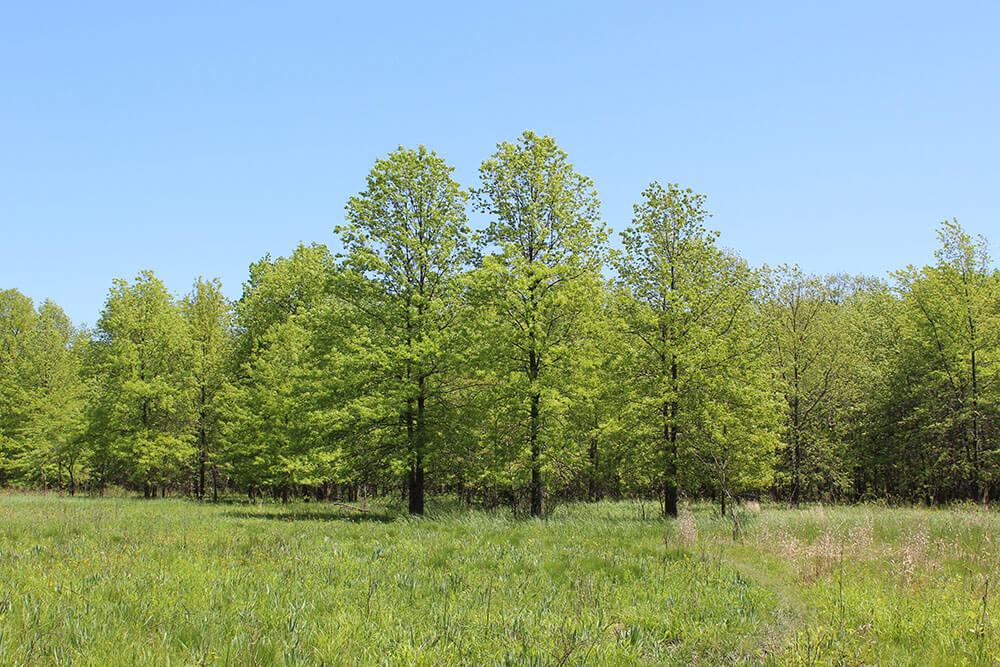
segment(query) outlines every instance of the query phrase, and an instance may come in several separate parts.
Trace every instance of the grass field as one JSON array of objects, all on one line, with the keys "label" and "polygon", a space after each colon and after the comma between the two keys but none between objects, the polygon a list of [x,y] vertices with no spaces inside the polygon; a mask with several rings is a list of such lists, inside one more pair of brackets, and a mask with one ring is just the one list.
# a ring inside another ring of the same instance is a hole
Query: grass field
[{"label": "grass field", "polygon": [[670,523],[652,519],[657,508],[628,502],[561,506],[550,520],[538,522],[432,504],[430,519],[409,519],[386,507],[368,516],[326,505],[201,505],[183,500],[77,499],[0,494],[0,664],[573,664],[996,664],[1000,663],[1000,546],[1000,515],[974,508],[944,510],[894,509],[872,506],[744,511],[744,535],[737,539],[712,507],[695,506]]}]

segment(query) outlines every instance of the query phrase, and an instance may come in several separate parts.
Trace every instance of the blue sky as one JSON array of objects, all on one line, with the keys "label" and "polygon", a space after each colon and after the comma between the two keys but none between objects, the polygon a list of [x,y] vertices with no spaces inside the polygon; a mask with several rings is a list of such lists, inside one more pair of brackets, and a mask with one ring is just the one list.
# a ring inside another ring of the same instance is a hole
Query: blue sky
[{"label": "blue sky", "polygon": [[449,160],[464,185],[474,185],[479,164],[497,144],[529,128],[556,137],[578,169],[596,180],[608,226],[617,231],[629,224],[632,205],[648,181],[676,182],[704,193],[723,242],[754,263],[798,262],[807,271],[875,274],[932,260],[937,221],[955,216],[968,229],[1000,243],[1000,3],[885,2],[423,3],[243,2],[4,3],[0,13],[0,288],[15,287],[35,299],[53,298],[77,322],[95,323],[113,278],[153,269],[176,294],[186,292],[197,275],[222,278],[227,294],[238,298],[248,265],[265,254],[285,255],[301,240],[336,244],[332,230],[375,159],[402,145],[425,144]]}]

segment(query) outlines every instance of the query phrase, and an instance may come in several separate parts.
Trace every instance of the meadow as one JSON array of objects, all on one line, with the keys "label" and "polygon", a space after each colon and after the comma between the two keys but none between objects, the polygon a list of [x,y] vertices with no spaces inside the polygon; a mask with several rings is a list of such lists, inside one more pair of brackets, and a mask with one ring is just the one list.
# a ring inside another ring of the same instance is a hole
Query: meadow
[{"label": "meadow", "polygon": [[429,503],[427,519],[408,518],[403,507],[374,505],[368,514],[325,504],[200,504],[179,499],[151,500],[0,494],[0,664],[114,665],[457,664],[1000,664],[1000,591],[1000,514],[973,506],[936,509],[859,506],[801,508],[740,506],[741,534],[710,505],[686,505],[677,521],[656,520],[656,505],[631,502],[563,505],[547,520],[524,520],[441,501]]}]

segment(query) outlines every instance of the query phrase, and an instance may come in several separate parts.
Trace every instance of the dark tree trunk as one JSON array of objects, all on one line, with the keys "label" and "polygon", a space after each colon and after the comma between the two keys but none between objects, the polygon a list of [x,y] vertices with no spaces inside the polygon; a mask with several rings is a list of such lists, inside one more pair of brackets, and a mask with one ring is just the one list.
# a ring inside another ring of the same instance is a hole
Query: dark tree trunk
[{"label": "dark tree trunk", "polygon": [[799,390],[799,369],[798,355],[797,350],[793,355],[793,397],[791,402],[792,416],[792,438],[793,444],[792,459],[793,484],[791,498],[791,504],[795,507],[799,507],[801,496],[801,437]]},{"label": "dark tree trunk", "polygon": [[[676,482],[677,474],[677,434],[676,419],[677,405],[675,401],[666,401],[662,408],[664,420],[664,482],[663,495],[665,516],[677,518],[678,514],[678,491]],[[678,370],[676,358],[671,357],[671,376],[675,390],[677,386]]]},{"label": "dark tree trunk", "polygon": [[675,518],[678,516],[678,492],[675,484],[668,482],[664,486],[664,509],[665,516]]},{"label": "dark tree trunk", "polygon": [[[981,446],[978,397],[978,384],[976,350],[973,346],[971,354],[972,431],[973,447],[973,483],[972,497],[977,500],[981,491],[982,476],[980,462]],[[975,327],[970,314],[969,318],[970,336],[975,347]]]},{"label": "dark tree trunk", "polygon": [[416,411],[415,420],[411,418],[410,438],[413,449],[413,461],[411,467],[409,479],[409,513],[413,515],[424,515],[424,494],[425,490],[423,461],[425,441],[424,435],[426,431],[425,418],[425,401],[424,390],[425,380],[421,377],[418,382],[418,396],[416,402]]},{"label": "dark tree trunk", "polygon": [[418,453],[412,463],[409,478],[409,504],[408,502],[409,513],[415,515],[423,515],[424,511],[424,471],[420,454]]},{"label": "dark tree trunk", "polygon": [[597,443],[597,438],[592,438],[590,442],[589,454],[589,458],[591,466],[591,470],[588,482],[588,495],[591,501],[596,501],[600,499],[600,492],[598,484],[599,453]]},{"label": "dark tree trunk", "polygon": [[206,415],[204,406],[206,402],[206,388],[202,384],[201,391],[201,401],[200,424],[199,434],[200,438],[199,471],[198,496],[200,500],[204,500],[206,488],[206,470],[207,448],[207,434],[205,426]]},{"label": "dark tree trunk", "polygon": [[543,509],[543,487],[541,477],[540,464],[539,421],[539,414],[540,394],[534,393],[531,397],[529,435],[531,458],[531,486],[530,490],[531,516],[541,517]]}]

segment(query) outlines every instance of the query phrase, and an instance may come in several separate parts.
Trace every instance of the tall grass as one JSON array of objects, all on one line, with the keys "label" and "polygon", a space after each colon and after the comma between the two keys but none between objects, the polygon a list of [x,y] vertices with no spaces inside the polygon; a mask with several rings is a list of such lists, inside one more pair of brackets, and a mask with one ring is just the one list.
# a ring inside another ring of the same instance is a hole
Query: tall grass
[{"label": "tall grass", "polygon": [[988,512],[909,510],[859,507],[747,512],[742,539],[708,506],[689,507],[676,523],[655,520],[656,507],[625,503],[561,506],[549,520],[517,520],[502,514],[467,512],[446,503],[431,505],[429,519],[410,519],[384,505],[365,515],[326,505],[201,505],[179,500],[98,499],[0,495],[0,664],[68,663],[81,664],[680,664],[881,662],[885,664],[991,663],[1000,659],[996,598],[986,585],[997,580],[1000,519]]}]

